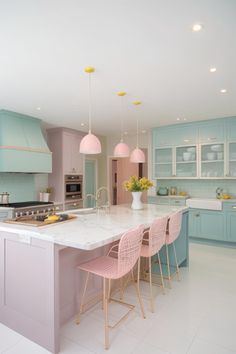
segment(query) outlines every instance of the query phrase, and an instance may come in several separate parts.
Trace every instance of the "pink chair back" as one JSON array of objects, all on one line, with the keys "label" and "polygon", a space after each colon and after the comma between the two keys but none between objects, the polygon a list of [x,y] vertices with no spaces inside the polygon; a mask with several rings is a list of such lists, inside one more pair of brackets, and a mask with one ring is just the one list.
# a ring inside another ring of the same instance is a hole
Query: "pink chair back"
[{"label": "pink chair back", "polygon": [[161,217],[163,218],[158,218],[154,220],[150,227],[149,234],[149,255],[152,256],[156,254],[162,247],[165,244],[166,240],[166,233],[167,227],[168,217]]},{"label": "pink chair back", "polygon": [[145,226],[141,225],[136,228],[130,230],[125,233],[121,238],[119,243],[118,254],[118,276],[121,277],[129,272],[134,266],[140,256],[142,240],[144,227]]},{"label": "pink chair back", "polygon": [[166,244],[170,244],[174,242],[178,237],[180,233],[182,221],[182,212],[177,212],[170,216],[168,224],[168,230],[166,240]]}]

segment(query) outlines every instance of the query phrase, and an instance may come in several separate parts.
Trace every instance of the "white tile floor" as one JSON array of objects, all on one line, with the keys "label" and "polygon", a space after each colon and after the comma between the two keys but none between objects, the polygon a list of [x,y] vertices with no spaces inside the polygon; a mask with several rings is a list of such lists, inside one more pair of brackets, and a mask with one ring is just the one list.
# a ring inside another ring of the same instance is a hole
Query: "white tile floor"
[{"label": "white tile floor", "polygon": [[[148,294],[148,287],[146,283],[142,283],[142,290],[146,311],[147,319],[143,320],[140,316],[138,309],[117,329],[110,333],[111,345],[108,354],[169,354],[231,354],[236,353],[236,250],[197,244],[190,244],[190,269],[181,269],[182,282],[173,281],[173,289],[167,291],[166,295],[162,295],[160,289],[156,287],[156,311],[154,315],[149,311]],[[81,354],[108,353],[103,348],[103,320],[100,306],[83,316],[79,328],[72,320],[62,328],[61,337],[61,354]],[[0,353],[15,354],[49,354],[46,350],[11,330],[0,324]],[[120,316],[123,310],[120,306],[111,304],[110,318],[114,320]],[[127,291],[126,301],[136,302],[134,290],[131,286]]]}]

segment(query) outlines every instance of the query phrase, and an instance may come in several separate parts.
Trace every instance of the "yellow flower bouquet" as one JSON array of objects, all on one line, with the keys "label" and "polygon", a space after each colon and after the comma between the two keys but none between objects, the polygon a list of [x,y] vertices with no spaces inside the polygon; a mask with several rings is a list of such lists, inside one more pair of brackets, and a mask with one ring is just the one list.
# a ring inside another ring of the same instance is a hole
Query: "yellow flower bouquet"
[{"label": "yellow flower bouquet", "polygon": [[153,186],[153,184],[150,180],[145,177],[139,178],[136,176],[131,176],[127,182],[126,180],[123,184],[123,186],[126,191],[133,192],[141,192],[147,190],[151,187]]}]

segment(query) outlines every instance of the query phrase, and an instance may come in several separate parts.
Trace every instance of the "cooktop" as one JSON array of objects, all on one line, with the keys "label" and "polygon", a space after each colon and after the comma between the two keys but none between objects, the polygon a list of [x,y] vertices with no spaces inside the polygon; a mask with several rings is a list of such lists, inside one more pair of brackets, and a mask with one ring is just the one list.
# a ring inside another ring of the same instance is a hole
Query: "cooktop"
[{"label": "cooktop", "polygon": [[32,201],[28,201],[24,202],[20,202],[5,204],[0,204],[0,207],[4,207],[19,208],[38,206],[47,205],[51,205],[54,203],[52,202],[48,202]]}]

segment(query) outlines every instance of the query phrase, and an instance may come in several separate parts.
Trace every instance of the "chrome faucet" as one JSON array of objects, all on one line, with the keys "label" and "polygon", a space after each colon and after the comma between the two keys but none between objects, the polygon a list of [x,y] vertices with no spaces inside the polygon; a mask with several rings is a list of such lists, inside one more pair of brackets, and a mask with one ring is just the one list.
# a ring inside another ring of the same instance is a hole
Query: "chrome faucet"
[{"label": "chrome faucet", "polygon": [[216,198],[219,199],[223,196],[222,195],[223,189],[219,187],[217,187],[216,192]]}]

